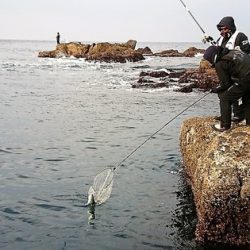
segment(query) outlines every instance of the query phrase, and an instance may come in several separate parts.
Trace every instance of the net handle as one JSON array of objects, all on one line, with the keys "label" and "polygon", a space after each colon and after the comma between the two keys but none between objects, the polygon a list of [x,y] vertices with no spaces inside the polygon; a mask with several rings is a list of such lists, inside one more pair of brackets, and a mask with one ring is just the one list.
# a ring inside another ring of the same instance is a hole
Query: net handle
[{"label": "net handle", "polygon": [[187,110],[206,97],[210,92],[208,92],[205,94],[197,100],[183,110],[172,118],[160,128],[151,135],[144,141],[140,144],[130,153],[117,164],[115,168],[114,166],[114,171],[118,169],[122,164],[125,161],[132,155],[140,148],[149,140],[153,137],[164,128],[174,120],[182,114]]}]

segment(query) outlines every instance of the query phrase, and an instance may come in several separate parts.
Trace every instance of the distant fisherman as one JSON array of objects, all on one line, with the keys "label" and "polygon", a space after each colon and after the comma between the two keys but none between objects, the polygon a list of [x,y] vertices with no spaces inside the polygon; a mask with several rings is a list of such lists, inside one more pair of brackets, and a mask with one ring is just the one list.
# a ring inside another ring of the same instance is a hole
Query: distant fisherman
[{"label": "distant fisherman", "polygon": [[56,38],[57,44],[60,44],[60,33],[58,31],[57,34]]}]

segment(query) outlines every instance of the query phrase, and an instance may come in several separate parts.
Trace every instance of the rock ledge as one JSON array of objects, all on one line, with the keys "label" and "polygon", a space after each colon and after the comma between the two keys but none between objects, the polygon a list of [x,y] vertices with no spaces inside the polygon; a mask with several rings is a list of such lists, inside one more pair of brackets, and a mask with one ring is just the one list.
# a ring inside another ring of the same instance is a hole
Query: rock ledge
[{"label": "rock ledge", "polygon": [[250,128],[242,125],[223,133],[219,133],[212,130],[211,125],[215,122],[213,118],[208,117],[206,118],[194,118],[184,121],[182,125],[180,137],[180,146],[183,157],[184,167],[189,178],[194,196],[198,219],[198,223],[196,229],[196,240],[204,242],[211,242],[224,243],[232,245],[250,246]]}]

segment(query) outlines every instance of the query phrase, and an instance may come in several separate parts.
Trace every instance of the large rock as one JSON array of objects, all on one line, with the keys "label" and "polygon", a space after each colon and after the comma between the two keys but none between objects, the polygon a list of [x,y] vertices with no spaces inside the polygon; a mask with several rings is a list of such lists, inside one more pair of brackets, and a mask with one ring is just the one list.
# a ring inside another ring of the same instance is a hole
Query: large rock
[{"label": "large rock", "polygon": [[87,45],[75,42],[72,42],[68,43],[63,43],[56,46],[56,51],[60,54],[58,55],[73,56],[77,58],[82,58],[86,57],[86,56],[88,52],[91,47],[91,45],[87,44]]},{"label": "large rock", "polygon": [[239,126],[226,132],[220,133],[212,130],[211,126],[215,121],[211,118],[194,118],[184,121],[182,125],[180,137],[180,145],[183,158],[184,167],[190,180],[194,196],[198,219],[198,223],[196,229],[196,239],[199,241],[210,241],[250,247],[250,126]]},{"label": "large rock", "polygon": [[88,52],[86,59],[89,60],[101,61],[110,62],[119,62],[123,63],[129,61],[136,62],[144,59],[143,55],[139,52],[132,49],[130,44],[129,43],[126,47],[126,44],[117,44],[103,43],[99,43],[94,46],[92,46]]},{"label": "large rock", "polygon": [[199,54],[204,54],[205,50],[203,49],[199,49],[195,47],[191,47],[189,48],[183,52],[183,56],[189,57],[193,57],[198,54],[201,53]]},{"label": "large rock", "polygon": [[47,57],[56,58],[64,56],[67,57],[73,56],[77,58],[85,58],[88,60],[100,61],[111,62],[119,62],[123,63],[129,61],[138,62],[136,61],[144,60],[143,54],[135,50],[136,42],[135,40],[130,40],[125,43],[113,43],[115,44],[107,43],[99,43],[90,45],[88,44],[82,44],[79,42],[75,42],[65,43],[57,45],[56,49],[52,51],[45,51],[39,52],[38,57]]},{"label": "large rock", "polygon": [[64,43],[60,44],[57,45],[55,50],[51,51],[45,51],[39,52],[38,57],[45,57],[56,58],[64,56],[67,57],[73,56],[77,58],[82,58],[86,57],[88,52],[91,47],[91,45],[87,45],[76,42],[72,42],[68,43]]}]

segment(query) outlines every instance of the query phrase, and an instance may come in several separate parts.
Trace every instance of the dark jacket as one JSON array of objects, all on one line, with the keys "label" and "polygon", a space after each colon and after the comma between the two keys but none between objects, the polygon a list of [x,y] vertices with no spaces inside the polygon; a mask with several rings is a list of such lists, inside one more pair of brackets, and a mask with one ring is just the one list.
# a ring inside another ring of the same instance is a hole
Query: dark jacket
[{"label": "dark jacket", "polygon": [[[239,46],[242,51],[248,54],[250,54],[250,45],[248,39],[248,38],[244,33],[240,32],[239,33],[236,38],[235,43],[235,47]],[[227,16],[223,18],[222,18],[220,22],[217,25],[218,30],[221,27],[226,27],[231,30],[230,34],[232,35],[235,33],[236,29],[235,22],[234,24],[234,20],[231,16]],[[230,38],[230,35],[229,37],[225,37],[222,42],[221,47],[225,47],[226,45],[226,44]]]},{"label": "dark jacket", "polygon": [[[235,47],[239,46],[242,51],[248,54],[250,54],[250,45],[248,39],[248,38],[244,33],[240,32],[239,32],[236,38],[235,43]],[[230,38],[231,37],[225,37],[222,42],[221,47],[225,48],[225,47],[227,43]]]},{"label": "dark jacket", "polygon": [[220,81],[220,87],[217,88],[218,92],[227,90],[233,83],[235,81],[232,79],[237,78],[238,80],[238,84],[248,88],[250,87],[250,55],[248,55],[241,51],[237,50],[231,50],[231,51],[222,57],[220,59],[216,64],[215,62],[215,68]]}]

